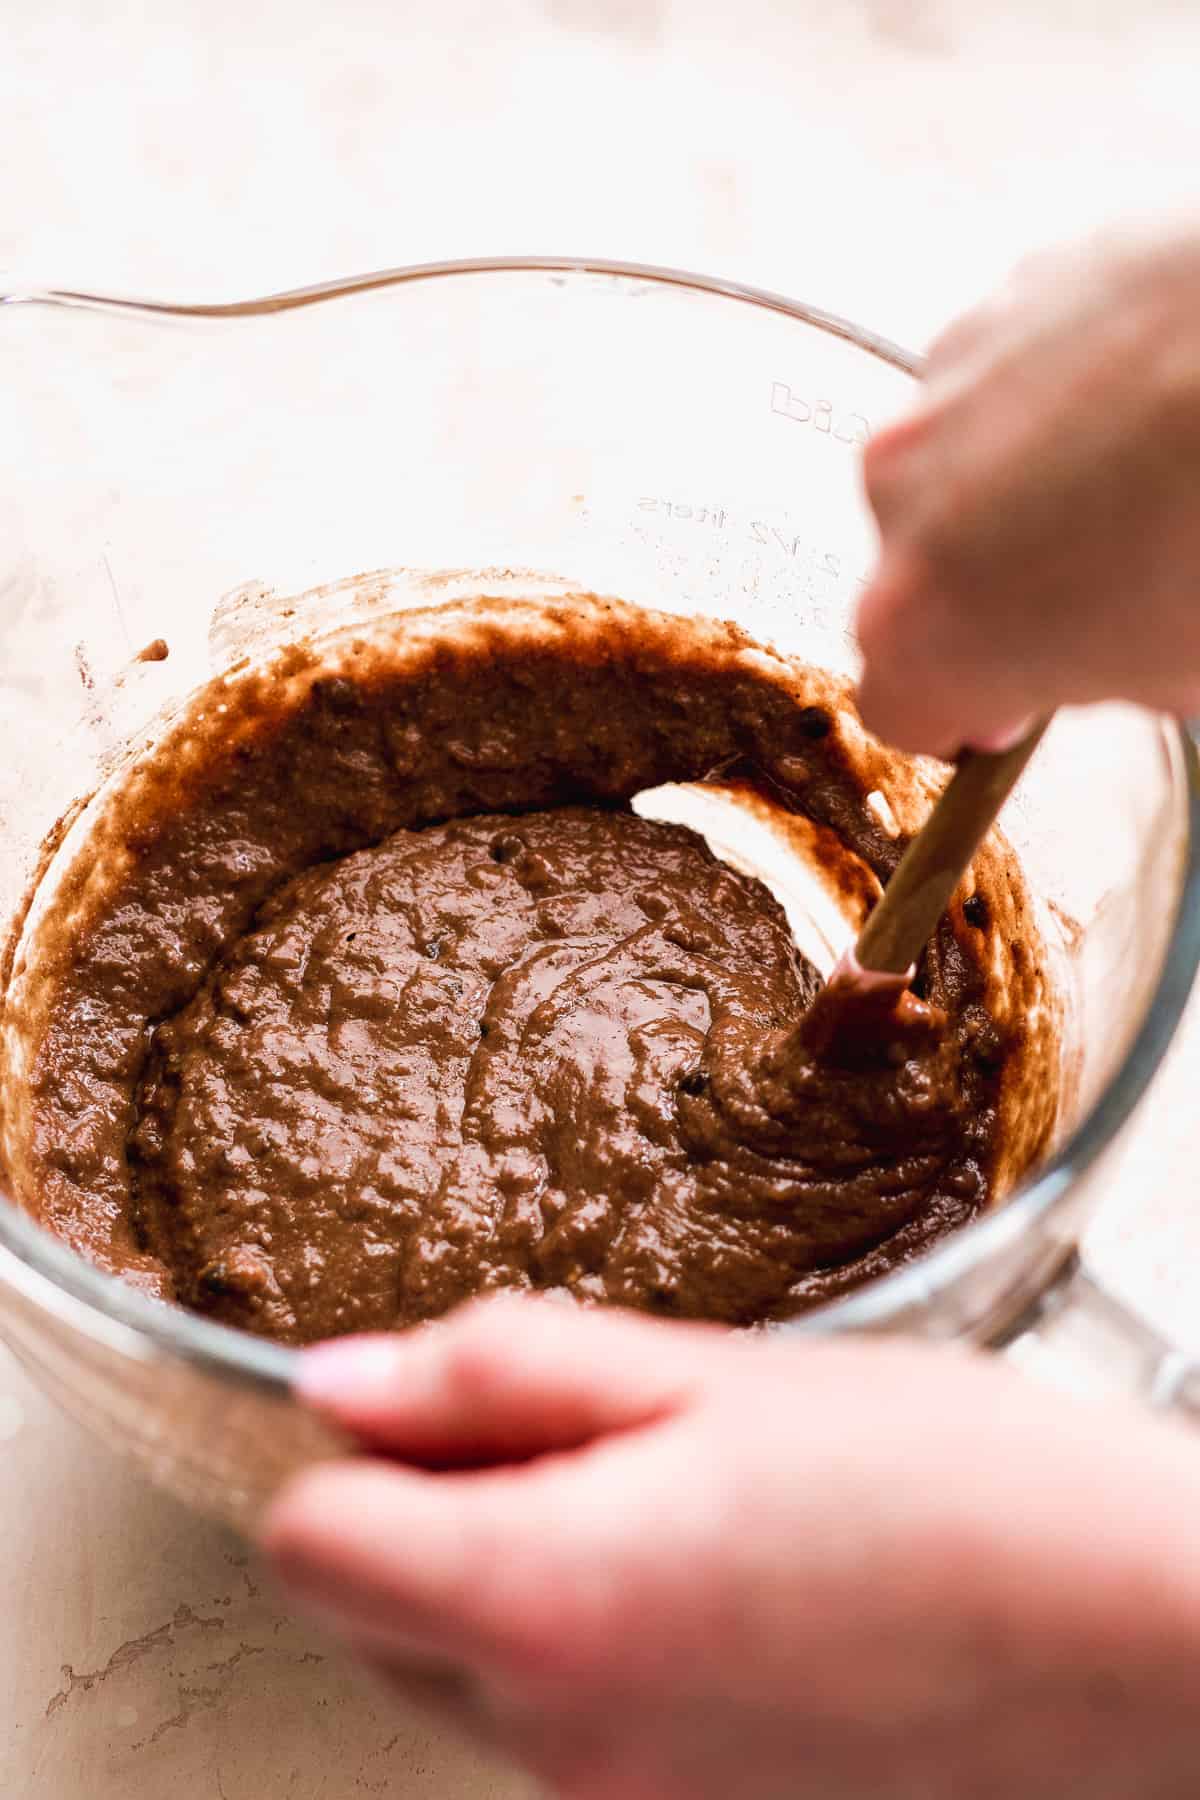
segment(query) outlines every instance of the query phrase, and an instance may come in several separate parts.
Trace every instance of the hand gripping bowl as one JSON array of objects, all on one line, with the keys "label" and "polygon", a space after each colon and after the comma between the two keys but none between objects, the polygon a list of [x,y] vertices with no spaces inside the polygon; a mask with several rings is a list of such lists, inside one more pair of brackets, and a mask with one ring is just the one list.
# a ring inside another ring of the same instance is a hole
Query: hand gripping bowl
[{"label": "hand gripping bowl", "polygon": [[[860,445],[909,398],[917,359],[851,324],[772,295],[665,270],[548,257],[405,268],[242,304],[175,307],[57,291],[0,291],[1,456],[0,909],[14,920],[36,881],[34,915],[54,883],[38,847],[187,694],[237,659],[361,615],[379,619],[454,593],[603,591],[675,612],[731,618],[759,640],[842,673],[854,672],[853,610],[874,549],[858,473]],[[1076,1243],[1103,1191],[1106,1154],[1172,1040],[1200,953],[1200,811],[1195,750],[1176,724],[1116,705],[1060,716],[1003,818],[1060,957],[1067,1000],[1063,1099],[1054,1151],[1005,1204],[912,1265],[783,1329],[888,1332],[1003,1343],[1069,1302],[1097,1324],[1125,1383],[1161,1402],[1200,1404],[1192,1365],[1101,1292],[1080,1267]],[[195,1506],[243,1522],[290,1467],[328,1451],[332,1442],[290,1398],[291,1352],[150,1301],[87,1265],[7,1200],[0,1200],[0,1330],[22,1360],[61,1402]],[[20,1087],[22,1045],[8,1020],[0,1044],[0,1095]]]}]

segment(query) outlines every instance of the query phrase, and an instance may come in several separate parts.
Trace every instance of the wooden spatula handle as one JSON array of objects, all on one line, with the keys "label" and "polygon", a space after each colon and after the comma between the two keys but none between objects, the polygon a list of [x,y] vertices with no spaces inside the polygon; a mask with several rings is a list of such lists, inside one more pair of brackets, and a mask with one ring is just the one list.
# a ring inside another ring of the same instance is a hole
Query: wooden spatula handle
[{"label": "wooden spatula handle", "polygon": [[978,846],[1031,757],[1049,722],[1043,719],[1013,747],[1001,753],[964,752],[958,760],[955,772],[924,826],[909,845],[862,930],[855,949],[861,968],[904,975],[919,958]]}]

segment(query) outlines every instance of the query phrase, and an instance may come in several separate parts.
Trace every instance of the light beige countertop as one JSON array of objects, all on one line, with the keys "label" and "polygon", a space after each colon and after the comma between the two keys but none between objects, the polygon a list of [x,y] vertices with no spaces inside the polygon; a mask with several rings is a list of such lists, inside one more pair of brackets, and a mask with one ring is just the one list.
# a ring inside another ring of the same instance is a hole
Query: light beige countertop
[{"label": "light beige countertop", "polygon": [[[916,345],[1032,245],[1125,210],[1193,199],[1200,131],[1195,95],[1200,15],[1188,0],[982,0],[975,7],[946,0],[741,0],[345,0],[165,0],[158,6],[50,0],[6,11],[0,67],[0,271],[28,280],[183,298],[232,298],[364,269],[443,256],[555,250],[692,266],[788,291]],[[0,1795],[15,1800],[357,1800],[358,1795],[507,1796],[529,1791],[373,1692],[274,1602],[263,1574],[236,1541],[157,1495],[64,1420],[0,1350]],[[1121,1149],[1114,1196],[1092,1237],[1094,1259],[1170,1331],[1199,1345],[1200,1221],[1192,1162],[1200,1013],[1194,1005],[1188,1031]]]}]

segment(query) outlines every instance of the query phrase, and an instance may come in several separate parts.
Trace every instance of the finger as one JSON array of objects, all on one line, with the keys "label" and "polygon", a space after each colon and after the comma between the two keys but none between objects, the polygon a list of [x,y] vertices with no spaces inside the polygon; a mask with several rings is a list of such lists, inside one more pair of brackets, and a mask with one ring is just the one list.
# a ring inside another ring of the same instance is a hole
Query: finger
[{"label": "finger", "polygon": [[857,697],[864,724],[881,739],[904,749],[950,758],[966,747],[996,751],[1014,744],[1024,734],[1041,695],[1034,692],[1040,672],[1006,656],[973,624],[970,603],[948,598],[917,557],[897,554],[885,559],[858,603],[857,632],[864,662]]},{"label": "finger", "polygon": [[[323,1638],[343,1643],[361,1662],[388,1661],[397,1667],[427,1672],[443,1672],[457,1667],[446,1651],[437,1631],[423,1631],[411,1623],[403,1624],[390,1616],[381,1616],[372,1594],[359,1591],[315,1565],[311,1558],[302,1567],[287,1562],[286,1556],[274,1556],[275,1570],[290,1608]],[[272,1517],[268,1529],[275,1530]]]},{"label": "finger", "polygon": [[493,1742],[496,1736],[476,1682],[469,1676],[455,1670],[435,1670],[421,1667],[403,1658],[368,1653],[359,1655],[359,1659],[375,1678],[412,1705],[450,1724],[462,1733]]},{"label": "finger", "polygon": [[[497,1696],[488,1685],[458,1671],[428,1672],[383,1656],[359,1657],[367,1671],[392,1693],[494,1755],[502,1755],[543,1780],[537,1791],[560,1796],[596,1795],[596,1768],[612,1761],[613,1753],[606,1712],[597,1724],[582,1723],[569,1709],[562,1711]],[[602,1789],[635,1800],[631,1786],[624,1782]]]},{"label": "finger", "polygon": [[923,400],[919,400],[911,409],[873,434],[863,450],[861,472],[864,492],[878,525],[886,548],[892,529],[904,523],[920,480],[925,460],[923,453],[931,428],[930,412]]},{"label": "finger", "polygon": [[460,1737],[470,1740],[492,1753],[501,1753],[509,1750],[505,1732],[495,1717],[482,1688],[472,1677],[455,1671],[430,1671],[387,1656],[358,1655],[358,1659],[371,1676],[386,1688],[390,1696],[399,1698],[420,1712],[447,1726]]},{"label": "finger", "polygon": [[935,380],[964,360],[972,357],[987,344],[996,331],[1000,307],[996,300],[991,300],[977,305],[949,321],[932,341],[926,355],[926,378]]},{"label": "finger", "polygon": [[297,1612],[319,1627],[324,1641],[340,1643],[346,1653],[394,1698],[450,1726],[462,1737],[472,1738],[492,1750],[505,1749],[503,1730],[480,1680],[421,1640],[359,1619],[343,1594],[341,1605],[328,1604],[314,1598],[311,1592],[293,1584],[288,1590]]},{"label": "finger", "polygon": [[699,1380],[714,1348],[728,1340],[711,1328],[645,1320],[614,1311],[603,1313],[531,1298],[479,1301],[420,1331],[338,1340],[305,1353],[297,1386],[302,1396],[366,1445],[427,1467],[465,1466],[520,1460],[537,1454],[574,1448],[602,1435],[642,1425],[682,1405]]},{"label": "finger", "polygon": [[486,1474],[435,1476],[379,1461],[362,1460],[319,1466],[296,1479],[273,1504],[263,1528],[263,1546],[284,1584],[302,1607],[371,1655],[515,1675],[551,1671],[560,1665],[572,1613],[590,1602],[589,1580],[605,1581],[612,1556],[598,1552],[598,1543],[627,1528],[621,1519],[619,1473],[545,1462]]},{"label": "finger", "polygon": [[934,619],[940,608],[921,569],[912,559],[886,556],[859,602],[856,628],[863,660],[857,699],[865,725],[883,740],[898,747],[949,757],[958,749],[964,718],[960,696],[948,682],[940,666],[942,649]]}]

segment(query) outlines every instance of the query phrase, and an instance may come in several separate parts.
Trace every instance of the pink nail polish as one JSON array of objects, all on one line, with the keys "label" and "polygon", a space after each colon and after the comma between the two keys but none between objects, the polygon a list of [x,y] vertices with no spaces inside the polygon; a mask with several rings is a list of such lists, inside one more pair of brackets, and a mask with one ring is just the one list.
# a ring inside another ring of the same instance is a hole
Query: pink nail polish
[{"label": "pink nail polish", "polygon": [[397,1339],[380,1336],[364,1337],[329,1342],[305,1351],[301,1358],[296,1387],[301,1396],[311,1404],[324,1407],[394,1389],[398,1381],[402,1347]]}]

